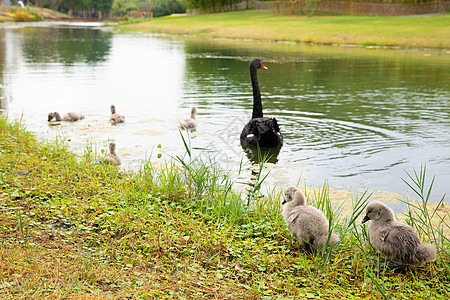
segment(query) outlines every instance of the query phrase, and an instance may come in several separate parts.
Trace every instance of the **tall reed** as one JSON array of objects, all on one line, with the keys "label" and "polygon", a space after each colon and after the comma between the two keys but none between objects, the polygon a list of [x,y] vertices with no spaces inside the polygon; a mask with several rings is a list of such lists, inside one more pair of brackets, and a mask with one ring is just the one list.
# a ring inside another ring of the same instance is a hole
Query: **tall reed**
[{"label": "tall reed", "polygon": [[423,239],[433,242],[436,246],[442,261],[447,269],[450,270],[450,264],[447,262],[450,257],[450,226],[449,222],[450,216],[449,212],[444,210],[445,206],[445,194],[436,202],[431,205],[430,201],[431,199],[433,185],[435,181],[435,175],[427,185],[426,170],[426,165],[422,165],[419,171],[414,170],[412,174],[407,172],[407,179],[401,178],[405,183],[419,198],[412,201],[402,201],[407,205],[406,222],[416,230]]}]

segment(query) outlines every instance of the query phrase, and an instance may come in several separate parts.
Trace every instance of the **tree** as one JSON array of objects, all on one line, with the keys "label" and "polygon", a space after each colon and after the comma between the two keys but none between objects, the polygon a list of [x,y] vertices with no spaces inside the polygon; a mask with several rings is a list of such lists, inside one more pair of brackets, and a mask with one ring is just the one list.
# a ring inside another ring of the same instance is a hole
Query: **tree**
[{"label": "tree", "polygon": [[109,12],[113,3],[114,0],[94,0],[96,1],[92,1],[92,7],[95,11],[100,12],[98,11],[105,12]]},{"label": "tree", "polygon": [[131,11],[135,11],[139,10],[139,0],[114,0],[113,4],[112,5],[112,10],[117,13],[126,13]]},{"label": "tree", "polygon": [[[93,16],[97,16],[99,12],[110,12],[113,0],[60,0],[59,10],[65,12],[76,14],[81,11],[87,11],[92,12]],[[50,0],[40,0],[41,2]],[[54,1],[56,0],[51,0]]]},{"label": "tree", "polygon": [[120,13],[125,13],[131,11],[152,11],[155,17],[167,15],[174,13],[183,13],[187,10],[182,0],[114,0],[112,7],[112,11]]},{"label": "tree", "polygon": [[64,0],[36,0],[34,4],[35,6],[47,8],[54,10],[59,10],[63,1]]},{"label": "tree", "polygon": [[228,6],[231,7],[233,4],[238,3],[243,1],[241,0],[185,0],[187,8],[196,9],[200,9],[200,10],[213,12],[216,11],[220,11],[224,8]]},{"label": "tree", "polygon": [[183,13],[187,10],[186,9],[185,5],[179,0],[145,0],[147,1],[142,1],[147,4],[149,3],[153,6],[152,9],[154,16],[158,17],[160,16],[169,15],[173,13]]},{"label": "tree", "polygon": [[70,14],[76,14],[80,11],[89,10],[91,4],[91,0],[62,0],[61,2],[61,6],[60,10],[64,12],[68,12]]}]

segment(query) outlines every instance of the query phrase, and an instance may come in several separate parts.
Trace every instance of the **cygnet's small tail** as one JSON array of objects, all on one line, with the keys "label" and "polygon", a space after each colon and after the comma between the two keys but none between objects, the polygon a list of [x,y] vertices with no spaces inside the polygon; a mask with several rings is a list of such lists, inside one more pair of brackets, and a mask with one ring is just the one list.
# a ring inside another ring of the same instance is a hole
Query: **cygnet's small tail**
[{"label": "cygnet's small tail", "polygon": [[320,249],[323,248],[324,244],[326,244],[326,247],[333,247],[339,240],[338,236],[335,234],[328,235],[328,234],[317,240],[317,244],[315,245],[316,249]]},{"label": "cygnet's small tail", "polygon": [[436,249],[434,245],[426,243],[422,243],[418,245],[415,257],[418,264],[420,264],[432,261],[436,259]]},{"label": "cygnet's small tail", "polygon": [[330,246],[334,246],[339,240],[338,236],[335,234],[331,234],[330,238],[328,242],[329,247]]}]

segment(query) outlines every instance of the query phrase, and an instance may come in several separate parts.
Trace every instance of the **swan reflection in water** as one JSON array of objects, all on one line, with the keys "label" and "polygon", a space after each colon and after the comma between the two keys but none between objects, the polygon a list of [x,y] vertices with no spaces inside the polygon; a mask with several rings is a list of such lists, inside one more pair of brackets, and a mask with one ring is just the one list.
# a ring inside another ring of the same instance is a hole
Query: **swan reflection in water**
[{"label": "swan reflection in water", "polygon": [[278,162],[278,157],[281,147],[281,145],[280,145],[276,147],[262,147],[251,145],[246,146],[245,148],[241,142],[241,144],[248,159],[253,163],[259,163],[263,162],[272,163],[274,164]]}]

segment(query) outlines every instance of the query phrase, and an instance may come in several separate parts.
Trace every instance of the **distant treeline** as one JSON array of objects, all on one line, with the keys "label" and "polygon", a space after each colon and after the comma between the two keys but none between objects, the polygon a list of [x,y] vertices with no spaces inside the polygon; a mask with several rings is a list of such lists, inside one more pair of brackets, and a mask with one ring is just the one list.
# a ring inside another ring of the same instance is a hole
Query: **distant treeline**
[{"label": "distant treeline", "polygon": [[443,12],[450,10],[450,0],[184,0],[189,14],[221,12],[252,9],[269,10],[284,14],[302,14],[313,11],[335,12],[349,14],[363,14],[390,15],[421,14]]},{"label": "distant treeline", "polygon": [[[157,17],[177,13],[183,13],[188,10],[191,13],[219,12],[250,9],[260,9],[273,10],[283,14],[287,12],[292,14],[301,13],[307,10],[320,10],[345,13],[370,14],[406,14],[440,12],[448,10],[450,5],[450,0],[26,0],[22,0],[27,4],[43,7],[71,14],[75,16],[92,17],[99,17],[99,11],[105,17],[108,13],[112,12],[117,15],[123,15],[138,11],[145,12],[153,12],[153,16]],[[404,4],[405,7],[398,7]]]},{"label": "distant treeline", "polygon": [[174,13],[183,13],[187,10],[183,0],[26,0],[28,1],[22,0],[26,4],[41,7],[48,8],[70,14],[75,16],[82,14],[83,16],[94,17],[98,17],[100,12],[104,15],[111,12],[119,14],[125,14],[134,11],[140,11],[153,12],[153,16],[162,16]]},{"label": "distant treeline", "polygon": [[247,2],[249,5],[254,1],[246,0],[248,1],[236,0],[185,0],[185,1],[187,8],[192,9],[197,9],[205,11],[219,11],[223,9],[221,8],[227,7],[231,7],[235,4],[243,2]]}]

